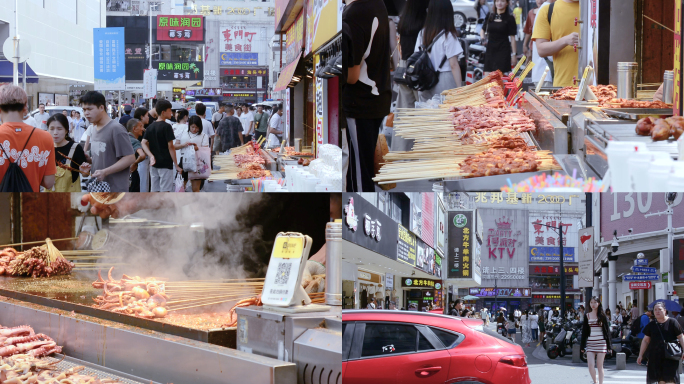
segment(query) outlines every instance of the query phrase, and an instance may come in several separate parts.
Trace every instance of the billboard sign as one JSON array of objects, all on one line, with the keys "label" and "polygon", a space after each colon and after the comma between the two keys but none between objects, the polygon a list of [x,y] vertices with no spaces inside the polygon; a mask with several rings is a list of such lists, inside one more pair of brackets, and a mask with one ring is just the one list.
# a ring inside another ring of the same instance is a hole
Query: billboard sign
[{"label": "billboard sign", "polygon": [[94,90],[125,90],[126,85],[125,54],[125,28],[93,28],[94,58]]},{"label": "billboard sign", "polygon": [[[557,227],[561,227],[563,232],[563,245],[564,261],[569,262],[576,262],[575,255],[575,246],[577,243],[578,224],[579,220],[565,217],[548,215],[530,215],[528,232],[529,238],[530,262],[558,262],[560,259],[560,238]],[[550,228],[545,225],[547,225],[555,228]]]},{"label": "billboard sign", "polygon": [[204,41],[204,17],[200,15],[191,15],[187,16],[173,15],[158,15],[156,20],[157,24],[157,41]]},{"label": "billboard sign", "polygon": [[159,80],[185,80],[192,81],[203,80],[203,74],[204,62],[187,62],[165,61],[153,61],[153,68],[158,69],[158,76]]},{"label": "billboard sign", "polygon": [[593,287],[594,273],[593,265],[594,257],[594,227],[579,229],[578,234],[578,247],[577,245],[579,260],[579,281],[578,286],[579,288],[588,287]]},{"label": "billboard sign", "polygon": [[220,55],[220,66],[258,66],[258,53],[229,52],[222,52]]}]

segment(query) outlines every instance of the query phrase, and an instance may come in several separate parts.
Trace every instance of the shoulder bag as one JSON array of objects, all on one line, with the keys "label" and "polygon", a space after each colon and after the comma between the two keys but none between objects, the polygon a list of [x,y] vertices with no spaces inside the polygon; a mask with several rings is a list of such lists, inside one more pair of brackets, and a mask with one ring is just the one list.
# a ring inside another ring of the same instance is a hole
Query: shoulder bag
[{"label": "shoulder bag", "polygon": [[666,345],[665,358],[670,360],[679,361],[682,359],[682,350],[681,346],[678,341],[672,342],[668,342],[664,337],[660,328],[660,324],[656,319],[655,324],[658,329],[662,339]]}]

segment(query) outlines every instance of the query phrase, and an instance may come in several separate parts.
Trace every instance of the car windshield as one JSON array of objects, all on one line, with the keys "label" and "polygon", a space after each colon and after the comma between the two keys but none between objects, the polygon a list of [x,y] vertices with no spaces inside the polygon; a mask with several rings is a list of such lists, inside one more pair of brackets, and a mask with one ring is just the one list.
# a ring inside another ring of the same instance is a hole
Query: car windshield
[{"label": "car windshield", "polygon": [[506,342],[510,344],[514,344],[515,345],[510,339],[506,338],[494,331],[490,329],[486,328],[482,325],[477,325],[479,326],[470,327],[473,329],[479,332]]}]

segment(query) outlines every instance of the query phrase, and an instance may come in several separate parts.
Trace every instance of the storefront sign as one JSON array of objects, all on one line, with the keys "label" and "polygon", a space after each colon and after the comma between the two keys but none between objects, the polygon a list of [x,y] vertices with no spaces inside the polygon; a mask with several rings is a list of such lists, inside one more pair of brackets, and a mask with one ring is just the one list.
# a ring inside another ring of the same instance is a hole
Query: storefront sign
[{"label": "storefront sign", "polygon": [[255,94],[253,93],[229,93],[225,92],[224,91],[223,96],[230,97],[254,97]]},{"label": "storefront sign", "polygon": [[493,286],[496,278],[501,285],[501,280],[507,280],[505,284],[511,286],[528,287],[528,276],[527,239],[526,232],[529,223],[526,210],[493,209],[489,208],[480,210],[483,221],[485,240],[483,244],[482,271],[483,280],[482,284],[486,286]]},{"label": "storefront sign", "polygon": [[473,244],[476,240],[473,235],[473,211],[451,211],[448,215],[448,221],[449,229],[448,233],[449,239],[449,249],[447,273],[447,278],[472,278]]},{"label": "storefront sign", "polygon": [[397,249],[396,254],[397,256],[397,260],[405,263],[415,267],[416,266],[417,250],[417,243],[416,236],[403,226],[399,224],[398,226]]},{"label": "storefront sign", "polygon": [[385,288],[390,291],[394,289],[393,284],[393,275],[388,273],[386,274],[385,275]]},{"label": "storefront sign", "polygon": [[157,18],[157,41],[171,41],[175,40],[186,41],[204,41],[204,35],[203,16],[187,16],[165,15],[159,15]]},{"label": "storefront sign", "polygon": [[435,285],[441,285],[439,281],[435,280],[425,279],[416,279],[408,277],[404,277],[402,280],[402,287],[418,287],[433,288],[438,289]]},{"label": "storefront sign", "polygon": [[222,69],[221,72],[223,76],[264,76],[268,75],[268,69],[262,69],[240,68],[232,68],[230,69]]},{"label": "storefront sign", "polygon": [[446,209],[439,195],[437,195],[438,204],[437,211],[437,234],[436,238],[435,249],[440,255],[444,255],[445,251],[446,237],[446,232],[447,218]]},{"label": "storefront sign", "polygon": [[173,88],[173,93],[182,93],[185,89],[186,88]]},{"label": "storefront sign", "polygon": [[94,90],[125,90],[125,86],[126,82],[124,28],[93,28],[94,58]]},{"label": "storefront sign", "polygon": [[471,288],[469,290],[469,294],[474,296],[483,297],[494,297],[498,296],[499,298],[514,297],[529,297],[531,292],[532,291],[528,288]]},{"label": "storefront sign", "polygon": [[152,98],[156,98],[157,94],[158,76],[158,71],[155,69],[147,69],[144,71],[143,88],[143,98],[148,99]]},{"label": "storefront sign", "polygon": [[[315,75],[315,108],[316,130],[316,143],[319,145],[324,143],[324,133],[327,129],[325,122],[324,115],[326,108],[326,104],[323,79]],[[314,55],[315,66],[314,73],[316,73],[321,66],[321,60],[320,55]]]},{"label": "storefront sign", "polygon": [[[562,227],[563,239],[563,247],[564,261],[569,262],[576,262],[574,245],[577,244],[578,219],[559,217],[561,216],[530,216],[529,220],[530,222],[528,231],[529,237],[530,262],[558,262],[560,257],[560,238],[557,227]],[[555,228],[550,228],[545,225],[548,225]]]},{"label": "storefront sign", "polygon": [[125,60],[146,60],[146,52],[145,45],[139,44],[125,44]]},{"label": "storefront sign", "polygon": [[357,275],[358,279],[363,280],[371,281],[371,274],[366,272],[358,271]]},{"label": "storefront sign", "polygon": [[631,268],[632,272],[637,273],[656,274],[657,272],[657,268],[648,267],[644,267],[632,266]]},{"label": "storefront sign", "polygon": [[519,194],[514,192],[510,193],[496,192],[477,192],[475,200],[476,203],[482,203],[505,204],[511,205],[526,204],[566,204],[571,206],[574,200],[577,205],[579,202],[580,195],[576,194],[564,195],[552,195],[540,194],[534,195],[531,193],[521,193]]},{"label": "storefront sign", "polygon": [[301,51],[303,42],[304,18],[304,10],[302,10],[294,22],[287,31],[286,36],[287,45],[286,52],[286,62],[289,63],[293,61],[298,55]]},{"label": "storefront sign", "polygon": [[[532,295],[532,303],[543,304],[547,303],[550,304],[555,304],[560,303],[560,300],[561,296],[559,295],[552,294],[548,295],[542,294],[536,294]],[[567,303],[567,298],[566,301]]]},{"label": "storefront sign", "polygon": [[[343,229],[342,234],[344,239],[364,248],[383,255],[391,259],[396,260],[397,256],[397,225],[394,221],[368,201],[364,199],[359,195],[354,193],[347,193],[343,196],[346,202],[344,208]],[[414,253],[414,261],[412,265],[415,265],[415,250]],[[371,220],[366,220],[367,215]]]},{"label": "storefront sign", "polygon": [[652,283],[649,281],[645,281],[647,282],[630,282],[629,285],[629,289],[635,290],[638,289],[649,289],[652,287]]},{"label": "storefront sign", "polygon": [[321,46],[334,37],[341,29],[341,11],[339,7],[341,0],[309,0],[307,8],[311,8],[310,20],[309,25],[311,33],[310,37],[311,41],[311,47],[310,51],[315,51]]},{"label": "storefront sign", "polygon": [[219,5],[199,5],[201,6],[192,5],[192,7],[184,7],[184,15],[201,15],[205,16],[216,15],[224,15],[229,16],[233,15],[238,16],[247,16],[249,15],[256,16],[258,11],[264,10],[264,13],[271,17],[275,15],[275,7],[255,7],[251,8],[247,7],[231,7]]},{"label": "storefront sign", "polygon": [[[673,283],[684,283],[684,239],[673,239]],[[645,259],[636,259],[639,260],[647,260]]]},{"label": "storefront sign", "polygon": [[158,80],[203,80],[203,62],[182,62],[160,61],[162,62],[153,61],[153,68],[158,69]]},{"label": "storefront sign", "polygon": [[259,65],[258,60],[258,53],[227,52],[222,52],[220,56],[220,66],[244,66],[246,65],[255,66]]},{"label": "storefront sign", "polygon": [[[529,265],[529,275],[560,275],[560,266],[532,265]],[[579,266],[564,266],[564,270],[566,275],[578,275],[579,271]]]},{"label": "storefront sign", "polygon": [[[662,230],[666,230],[668,220],[667,215],[645,217],[647,213],[663,212],[668,209],[665,199],[666,193],[604,193],[600,194],[601,202],[601,235],[604,241],[611,241],[616,230],[618,237],[629,235],[632,228],[632,235]],[[684,194],[678,193],[673,205],[674,215],[672,216],[673,226],[677,228],[684,227],[684,205],[681,204]]]},{"label": "storefront sign", "polygon": [[277,28],[284,14],[286,9],[289,2],[288,0],[275,0],[275,12],[274,10],[275,18],[275,27]]},{"label": "storefront sign", "polygon": [[638,275],[626,274],[628,275],[623,275],[623,281],[655,281],[660,280],[660,275],[658,274],[648,274]]},{"label": "storefront sign", "polygon": [[223,92],[221,88],[202,88],[204,89],[200,89],[192,91],[188,91],[186,94],[189,96],[219,96],[223,94]]},{"label": "storefront sign", "polygon": [[594,253],[594,227],[589,227],[578,230],[578,236],[579,244],[578,242],[579,280],[578,288],[588,287],[593,287],[594,281],[594,271],[593,267]]},{"label": "storefront sign", "polygon": [[221,27],[221,35],[223,39],[222,52],[230,53],[237,52],[258,52],[256,45],[257,41],[259,41],[263,38],[260,34],[260,27],[250,27],[242,25],[226,25]]}]

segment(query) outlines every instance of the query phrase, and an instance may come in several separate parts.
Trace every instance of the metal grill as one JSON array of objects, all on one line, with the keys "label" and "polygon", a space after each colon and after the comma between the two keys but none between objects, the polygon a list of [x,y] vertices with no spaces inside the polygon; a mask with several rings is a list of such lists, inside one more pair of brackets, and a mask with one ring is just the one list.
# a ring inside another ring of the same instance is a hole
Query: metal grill
[{"label": "metal grill", "polygon": [[55,357],[44,357],[43,360],[49,362],[63,360],[54,366],[61,371],[65,371],[74,367],[81,366],[86,367],[79,373],[86,375],[92,376],[98,379],[104,379],[115,380],[123,384],[140,384],[155,383],[151,381],[127,375],[117,371],[94,365],[93,364],[76,359],[68,357],[62,360],[62,355],[56,354]]}]

